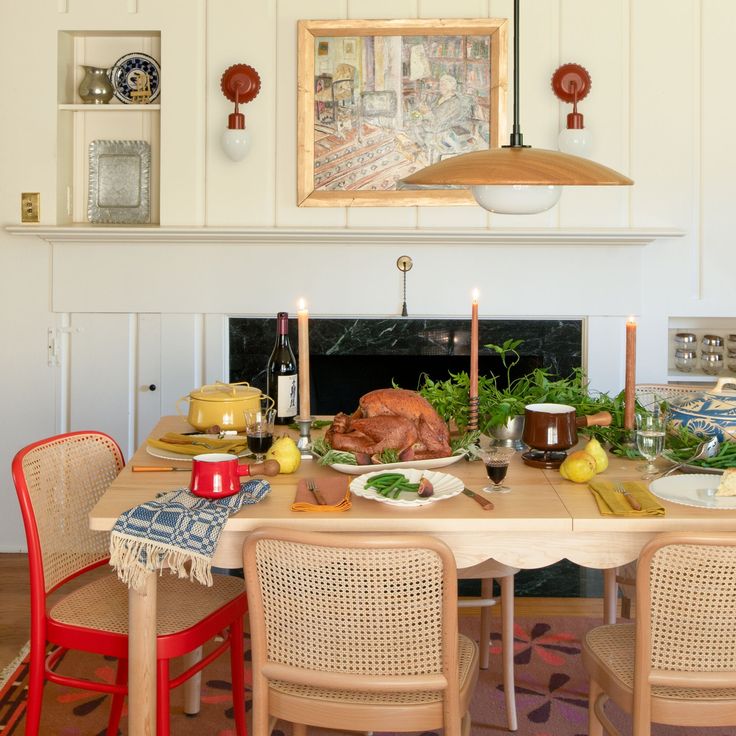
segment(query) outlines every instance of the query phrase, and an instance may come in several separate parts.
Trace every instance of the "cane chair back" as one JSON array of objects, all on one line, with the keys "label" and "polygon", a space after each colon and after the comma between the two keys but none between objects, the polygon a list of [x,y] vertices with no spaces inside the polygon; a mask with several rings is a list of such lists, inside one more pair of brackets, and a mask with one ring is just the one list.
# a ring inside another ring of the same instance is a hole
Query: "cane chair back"
[{"label": "cane chair back", "polygon": [[[71,591],[59,590],[59,599],[49,608],[46,594],[83,575],[108,561],[109,534],[89,531],[88,514],[124,466],[121,450],[112,438],[99,432],[73,432],[39,441],[19,451],[13,460],[12,473],[26,532],[31,583],[31,636],[26,735],[36,736],[39,732],[44,681],[113,695],[107,733],[117,735],[127,686],[128,618],[128,590],[110,570],[107,576],[97,576]],[[216,575],[213,587],[207,589],[168,575],[160,582],[157,616],[157,736],[169,735],[169,690],[191,678],[216,657],[230,649],[237,736],[246,735],[243,683],[243,617],[248,606],[240,579]],[[58,674],[53,669],[69,648],[118,658],[118,669],[114,684]],[[169,659],[191,653],[226,629],[229,635],[203,658],[196,658],[183,674],[169,678]],[[54,645],[46,658],[47,644]],[[192,707],[198,709],[198,697]]]},{"label": "cane chair back", "polygon": [[736,726],[736,533],[710,534],[674,533],[660,535],[645,546],[639,558],[636,582],[636,623],[601,626],[588,633],[584,642],[583,659],[591,677],[589,733],[594,736],[602,733],[602,726],[610,733],[616,733],[602,707],[608,697],[633,716],[634,736],[648,736],[652,722],[690,726]]},{"label": "cane chair back", "polygon": [[253,533],[244,544],[244,564],[251,615],[251,637],[253,658],[254,732],[260,736],[267,733],[269,716],[293,722],[300,731],[307,725],[349,730],[402,731],[444,727],[448,736],[460,734],[462,714],[469,725],[468,705],[478,674],[476,645],[457,631],[457,595],[454,557],[447,547],[436,539],[412,535],[333,535],[271,529]]}]

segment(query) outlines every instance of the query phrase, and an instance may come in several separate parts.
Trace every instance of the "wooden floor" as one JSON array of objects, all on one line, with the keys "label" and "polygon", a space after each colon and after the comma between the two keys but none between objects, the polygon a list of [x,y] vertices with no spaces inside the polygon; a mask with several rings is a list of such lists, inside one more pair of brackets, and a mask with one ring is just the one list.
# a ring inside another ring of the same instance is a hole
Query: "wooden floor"
[{"label": "wooden floor", "polygon": [[[7,554],[0,554],[0,579],[4,580],[0,605],[0,672],[15,658],[22,647],[29,640],[29,613],[30,609],[27,558],[25,554]],[[517,597],[514,605],[518,616],[532,615],[541,612],[552,615],[602,616],[602,601],[597,598],[525,598]],[[473,609],[463,609],[464,613],[473,612]]]}]

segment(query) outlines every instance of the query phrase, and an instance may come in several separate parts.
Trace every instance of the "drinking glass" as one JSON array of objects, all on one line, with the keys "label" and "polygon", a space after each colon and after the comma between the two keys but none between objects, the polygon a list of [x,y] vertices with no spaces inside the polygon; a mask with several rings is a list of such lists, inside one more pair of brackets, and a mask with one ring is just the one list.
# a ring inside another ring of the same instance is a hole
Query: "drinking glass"
[{"label": "drinking glass", "polygon": [[636,414],[636,442],[638,451],[647,461],[646,465],[639,468],[645,471],[641,478],[651,480],[659,474],[655,462],[664,449],[667,419],[668,415],[666,410],[659,406],[653,405],[648,412],[640,412]]},{"label": "drinking glass", "polygon": [[265,454],[270,448],[273,442],[273,431],[275,416],[275,409],[249,409],[244,412],[245,418],[247,440],[248,448],[254,453],[256,462],[261,462],[265,459]]},{"label": "drinking glass", "polygon": [[489,486],[482,488],[483,491],[489,493],[507,493],[511,491],[511,488],[502,484],[505,478],[511,458],[515,453],[515,449],[508,447],[491,447],[481,453],[481,458],[485,465],[487,474],[491,482]]}]

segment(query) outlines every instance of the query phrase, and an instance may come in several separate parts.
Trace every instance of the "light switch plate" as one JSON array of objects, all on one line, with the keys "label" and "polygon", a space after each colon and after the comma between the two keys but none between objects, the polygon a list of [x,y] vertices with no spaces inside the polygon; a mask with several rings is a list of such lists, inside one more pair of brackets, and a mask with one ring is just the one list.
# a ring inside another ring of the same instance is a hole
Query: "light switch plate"
[{"label": "light switch plate", "polygon": [[40,192],[27,192],[21,194],[21,222],[26,223],[40,223]]}]

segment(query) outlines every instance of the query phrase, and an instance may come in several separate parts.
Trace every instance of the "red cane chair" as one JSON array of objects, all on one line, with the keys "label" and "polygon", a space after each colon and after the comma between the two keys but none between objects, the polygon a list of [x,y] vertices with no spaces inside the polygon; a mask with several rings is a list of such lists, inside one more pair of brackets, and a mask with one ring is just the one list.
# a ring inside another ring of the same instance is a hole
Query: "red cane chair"
[{"label": "red cane chair", "polygon": [[[30,673],[25,734],[35,736],[39,731],[43,688],[46,680],[70,687],[113,694],[107,734],[116,736],[127,688],[128,658],[128,589],[112,573],[88,582],[67,594],[49,609],[46,597],[55,589],[108,562],[109,534],[89,530],[88,513],[125,465],[120,449],[113,439],[99,432],[74,432],[42,440],[20,450],[12,462],[12,473],[23,517],[28,548],[31,595],[31,628]],[[243,618],[248,605],[241,579],[217,574],[211,589],[168,574],[158,580],[157,641],[157,733],[161,736],[169,735],[169,693],[230,648],[235,721],[237,736],[246,736],[243,657]],[[103,683],[56,674],[54,666],[69,648],[118,658],[115,684]],[[225,640],[179,675],[170,679],[169,660],[194,651],[226,630]],[[46,658],[47,644],[54,646]]]}]

